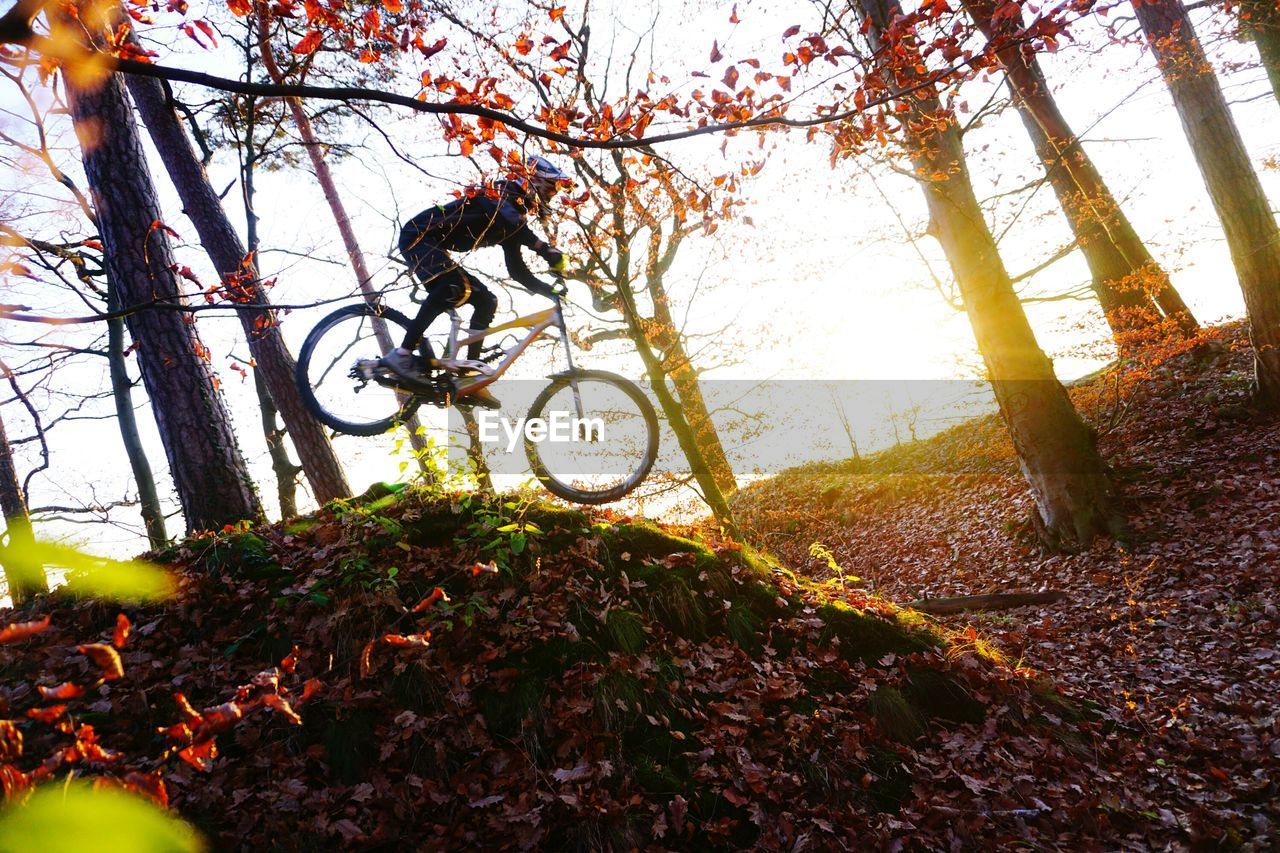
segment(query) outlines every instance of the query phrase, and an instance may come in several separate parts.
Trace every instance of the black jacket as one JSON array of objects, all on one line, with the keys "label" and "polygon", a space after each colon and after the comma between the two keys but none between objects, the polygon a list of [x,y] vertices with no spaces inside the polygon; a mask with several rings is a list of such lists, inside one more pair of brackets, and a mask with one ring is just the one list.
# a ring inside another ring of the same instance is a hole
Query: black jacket
[{"label": "black jacket", "polygon": [[536,292],[544,291],[548,287],[531,273],[520,252],[522,246],[544,255],[550,247],[529,228],[527,218],[533,200],[529,191],[518,181],[501,181],[453,201],[424,210],[407,222],[401,233],[400,248],[405,254],[431,246],[453,252],[466,252],[477,248],[502,246],[509,275],[520,284]]}]

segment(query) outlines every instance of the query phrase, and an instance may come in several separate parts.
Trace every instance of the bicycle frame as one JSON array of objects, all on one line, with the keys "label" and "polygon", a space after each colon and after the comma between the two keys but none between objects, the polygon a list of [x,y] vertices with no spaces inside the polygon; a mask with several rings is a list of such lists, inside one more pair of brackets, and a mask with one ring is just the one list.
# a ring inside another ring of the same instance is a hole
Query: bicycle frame
[{"label": "bicycle frame", "polygon": [[[449,309],[450,325],[449,342],[444,358],[437,359],[437,365],[450,369],[468,367],[476,369],[480,375],[457,382],[455,386],[456,397],[461,397],[487,386],[501,377],[530,344],[554,326],[559,332],[565,347],[566,359],[569,369],[574,370],[568,332],[564,319],[561,300],[557,295],[553,307],[482,330],[463,329],[461,317],[457,310]],[[530,332],[494,367],[483,362],[457,358],[458,352],[464,347],[481,341],[497,333],[516,328],[527,328]],[[581,400],[577,399],[577,407],[581,410]],[[574,382],[575,399],[577,397],[577,388]]]}]

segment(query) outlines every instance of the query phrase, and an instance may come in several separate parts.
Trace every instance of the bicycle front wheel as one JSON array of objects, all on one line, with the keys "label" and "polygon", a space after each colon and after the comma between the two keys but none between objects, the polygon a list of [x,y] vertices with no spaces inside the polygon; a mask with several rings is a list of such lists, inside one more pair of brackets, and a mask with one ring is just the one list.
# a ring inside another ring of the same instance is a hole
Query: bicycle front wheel
[{"label": "bicycle front wheel", "polygon": [[412,416],[422,401],[395,389],[384,377],[368,378],[361,375],[360,365],[380,358],[385,353],[379,342],[379,325],[383,325],[393,347],[403,338],[408,322],[404,315],[392,309],[362,303],[344,307],[325,317],[308,335],[299,354],[295,376],[304,404],[319,421],[337,431],[355,436],[370,436],[383,433]]},{"label": "bicycle front wheel", "polygon": [[658,448],[658,421],[653,407],[637,385],[617,375],[601,371],[576,371],[558,376],[538,395],[531,406],[528,423],[543,421],[542,438],[535,441],[527,428],[525,446],[532,472],[548,491],[566,500],[583,504],[601,504],[618,500],[636,488],[648,474],[656,459]]}]

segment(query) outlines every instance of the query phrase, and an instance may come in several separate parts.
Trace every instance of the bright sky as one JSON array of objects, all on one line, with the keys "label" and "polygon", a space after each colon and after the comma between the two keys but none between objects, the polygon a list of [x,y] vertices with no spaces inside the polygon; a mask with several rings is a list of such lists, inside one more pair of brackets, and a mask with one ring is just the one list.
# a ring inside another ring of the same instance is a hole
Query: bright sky
[{"label": "bright sky", "polygon": [[[942,301],[929,273],[949,279],[942,252],[930,238],[909,245],[902,229],[923,229],[923,198],[911,180],[865,160],[829,164],[825,141],[810,145],[797,135],[776,138],[765,171],[745,183],[745,222],[728,223],[711,238],[691,240],[668,278],[668,286],[701,350],[708,379],[916,380],[973,378],[979,365],[966,319]],[[1066,49],[1043,62],[1063,108],[1137,228],[1202,322],[1242,314],[1240,293],[1209,201],[1171,106],[1150,62],[1135,46],[1103,50]],[[383,127],[437,182],[391,156],[380,134],[355,123],[342,132],[344,141],[365,147],[336,167],[375,277],[385,283],[394,275],[388,260],[399,222],[476,176],[470,165],[439,150],[432,118],[415,116],[384,121]],[[272,297],[279,303],[303,303],[350,294],[354,281],[324,202],[307,169],[258,175],[264,271],[280,278]],[[53,467],[33,485],[33,505],[111,501],[133,493],[113,422],[91,420],[62,423],[53,434]],[[662,8],[653,60],[678,80],[688,57],[705,58],[714,39],[729,57],[781,53],[783,20],[762,2],[738,4],[742,23],[735,31],[723,6]],[[1103,318],[1088,302],[1048,302],[1028,307],[1036,332],[1064,380],[1095,370],[1109,358]],[[1004,235],[1001,253],[1014,274],[1034,266],[1071,238],[1046,186],[1027,203],[1025,195],[1005,197],[989,206],[989,222]],[[201,315],[200,332],[213,351],[241,442],[269,507],[274,501],[274,484],[257,420],[254,388],[229,369],[232,356],[248,357],[234,318]],[[1011,110],[987,120],[965,139],[979,196],[994,196],[1031,182],[1039,169],[1018,117]],[[1277,107],[1259,70],[1234,71],[1227,79],[1238,122],[1267,188],[1277,199]],[[337,444],[355,489],[397,472],[386,441],[340,437]],[[133,530],[49,524],[44,535],[73,536],[106,551],[127,552],[138,548],[134,509],[116,513]],[[1029,288],[1035,294],[1055,293],[1088,280],[1084,261],[1074,255],[1037,277]],[[639,362],[623,348],[603,346],[579,360],[639,377]],[[693,167],[719,160],[719,139],[667,147],[675,162]],[[78,313],[82,309],[18,284],[0,302],[23,301],[50,313]],[[195,239],[158,162],[153,169],[172,225],[188,239]],[[289,314],[282,326],[294,350],[328,307]],[[0,211],[11,211],[34,182],[22,175],[0,175]],[[617,0],[596,18],[640,29],[642,7]],[[883,411],[872,408],[862,413],[864,449],[888,440]],[[78,390],[107,388],[105,366],[91,360],[77,368],[72,383]],[[224,151],[209,169],[214,186],[225,187],[236,177],[234,157]],[[1213,49],[1223,62],[1254,62],[1249,44],[1219,43]],[[513,289],[512,302],[501,300],[498,318],[540,307],[540,301]],[[153,464],[164,477],[164,458],[147,411],[140,413]],[[198,247],[187,246],[180,255],[205,281],[214,277]],[[513,376],[543,376],[549,361],[538,354],[516,366]],[[16,406],[3,411],[11,437],[30,433]],[[477,255],[476,268],[500,273],[500,252]],[[1086,22],[1077,32],[1090,48],[1100,44],[1101,28]],[[42,391],[36,404],[61,412],[68,400]],[[34,330],[0,323],[6,339],[30,339]],[[85,329],[57,333],[48,340],[85,343]],[[226,197],[233,221],[242,222],[236,187]],[[202,61],[226,74],[225,56],[208,55]],[[10,90],[3,91],[0,106],[21,111]],[[20,450],[24,468],[38,461],[28,444]],[[980,104],[986,95],[976,83],[969,103]],[[41,177],[38,191],[61,196]],[[107,412],[106,405],[90,404],[85,412]],[[0,130],[15,126],[5,115]],[[67,169],[81,179],[73,159]],[[1196,18],[1204,34],[1208,18]]]}]

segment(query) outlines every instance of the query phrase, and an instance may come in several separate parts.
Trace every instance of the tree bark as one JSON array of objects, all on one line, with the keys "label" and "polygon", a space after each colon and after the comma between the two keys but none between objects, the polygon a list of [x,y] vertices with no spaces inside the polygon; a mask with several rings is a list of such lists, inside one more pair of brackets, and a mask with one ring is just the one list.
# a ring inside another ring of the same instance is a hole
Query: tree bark
[{"label": "tree bark", "polygon": [[[196,333],[192,316],[177,311],[140,308],[125,320],[138,348],[139,363],[189,531],[220,528],[227,524],[262,516],[259,501],[246,469],[227,412],[207,362],[209,354]],[[99,225],[108,273],[117,286],[123,309],[159,300],[176,305],[183,301],[159,206],[124,85],[118,74],[112,74],[91,89],[69,76],[64,82]]]},{"label": "tree bark", "polygon": [[1040,592],[1012,592],[917,600],[907,605],[912,609],[936,615],[945,615],[978,610],[984,611],[1017,608],[1026,606],[1051,604],[1066,598],[1066,593],[1059,591],[1042,591]]},{"label": "tree bark", "polygon": [[[169,539],[152,469],[142,443],[133,406],[132,387],[125,360],[125,324],[123,319],[117,317],[108,321],[108,354],[110,381],[120,434],[139,494],[140,507],[150,547],[153,551],[165,547]],[[108,313],[119,311],[120,301],[116,286],[108,275]]]},{"label": "tree bark", "polygon": [[1271,84],[1274,96],[1280,103],[1280,5],[1274,0],[1237,0],[1236,11],[1242,28],[1254,41]]},{"label": "tree bark", "polygon": [[1255,358],[1256,400],[1261,407],[1280,411],[1280,231],[1220,87],[1183,6],[1175,0],[1146,0],[1133,7],[1170,93],[1223,229],[1244,297]]},{"label": "tree bark", "polygon": [[[1134,331],[1161,321],[1156,305],[1184,332],[1193,332],[1199,327],[1190,311],[1131,224],[1059,108],[1032,48],[1017,42],[997,52],[1007,71],[1007,81],[1016,107],[1091,272],[1092,286],[1122,354],[1130,348]],[[993,22],[995,4],[990,0],[963,0],[965,8],[989,42],[997,45],[1016,39],[1022,21],[1006,18]]]},{"label": "tree bark", "polygon": [[9,548],[13,548],[14,552],[0,552],[5,555],[3,567],[10,597],[16,607],[36,594],[48,592],[48,582],[42,566],[21,555],[21,549],[30,547],[34,540],[28,509],[17,474],[2,417],[0,417],[0,508],[5,520]]},{"label": "tree bark", "polygon": [[277,421],[278,412],[261,372],[254,372],[255,389],[258,397],[261,423],[277,485],[277,495],[281,518],[286,519],[297,515],[296,487],[298,474],[303,472],[303,467],[293,464],[285,445],[285,433]]},{"label": "tree bark", "polygon": [[654,306],[654,316],[657,326],[654,343],[662,352],[662,369],[671,380],[699,449],[721,492],[727,496],[737,491],[736,477],[728,460],[718,431],[706,406],[699,377],[685,349],[683,340],[673,321],[663,279],[664,268],[648,272],[647,282]]},{"label": "tree bark", "polygon": [[[372,284],[372,277],[364,260],[364,256],[319,141],[300,100],[292,97],[285,100],[312,165],[316,177],[339,232],[362,294],[370,305],[377,305],[377,293]],[[260,56],[270,79],[279,86],[284,79],[276,62],[268,38],[269,13],[264,3],[258,2],[256,6],[256,18]],[[430,449],[421,430],[419,419],[415,413],[406,423],[411,447],[424,477],[430,478],[435,475],[430,466]],[[374,317],[372,323],[375,337],[385,354],[399,344],[392,339],[385,322],[379,317]]]},{"label": "tree bark", "polygon": [[[906,143],[926,197],[932,233],[943,248],[955,276],[995,396],[1037,506],[1037,531],[1049,547],[1084,548],[1098,535],[1124,535],[1123,521],[1105,465],[1097,452],[1092,431],[1082,421],[1054,373],[1051,362],[1038,345],[978,203],[967,170],[959,130],[953,114],[945,112],[932,92],[923,90],[905,100],[910,109],[901,117]],[[912,35],[894,32],[892,23],[903,14],[897,0],[859,0],[861,12],[870,23],[867,35],[882,64],[878,72],[887,89],[897,92],[920,81],[913,67],[920,59]]]},{"label": "tree bark", "polygon": [[[231,300],[267,306],[270,300],[260,281],[255,256],[249,253],[228,218],[173,107],[160,80],[129,75],[127,82],[143,121],[205,249]],[[351,495],[343,470],[322,425],[309,414],[296,387],[295,362],[280,332],[278,319],[269,308],[238,308],[238,314],[257,370],[275,408],[279,412],[318,503]],[[283,437],[278,434],[280,449],[283,453]],[[273,466],[279,471],[273,448]]]}]

